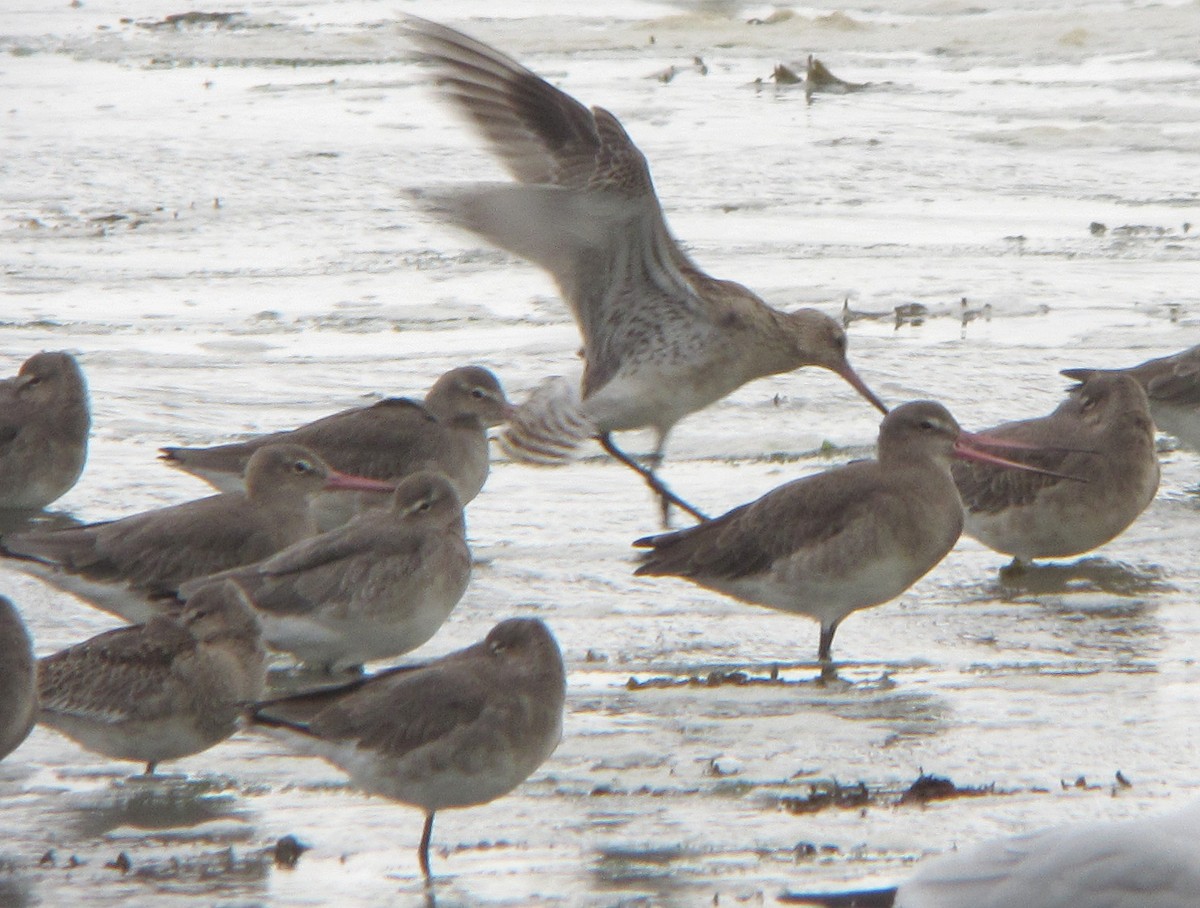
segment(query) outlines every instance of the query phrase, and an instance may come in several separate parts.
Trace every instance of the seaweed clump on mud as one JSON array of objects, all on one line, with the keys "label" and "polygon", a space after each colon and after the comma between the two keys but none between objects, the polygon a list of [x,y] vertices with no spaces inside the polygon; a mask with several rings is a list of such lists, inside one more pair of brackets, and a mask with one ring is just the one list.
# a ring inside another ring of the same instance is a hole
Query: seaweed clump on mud
[{"label": "seaweed clump on mud", "polygon": [[965,797],[978,797],[1007,793],[997,790],[995,783],[979,786],[959,786],[947,778],[921,772],[914,782],[901,792],[891,789],[872,789],[863,781],[850,785],[843,785],[835,780],[811,783],[809,793],[801,796],[784,796],[779,799],[779,806],[791,814],[810,814],[833,808],[844,809],[862,809],[872,806],[898,806],[910,804],[925,804],[931,801]]},{"label": "seaweed clump on mud", "polygon": [[777,676],[772,679],[755,677],[742,670],[727,671],[713,670],[705,674],[698,674],[685,677],[662,676],[649,678],[645,680],[630,677],[626,683],[627,690],[637,690],[649,688],[692,687],[746,686],[752,684],[777,683]]},{"label": "seaweed clump on mud", "polygon": [[994,782],[984,786],[959,786],[947,778],[921,772],[916,780],[901,795],[896,804],[906,804],[913,803],[924,804],[931,801],[965,797],[975,797],[998,794]]},{"label": "seaweed clump on mud", "polygon": [[855,785],[844,786],[835,780],[827,782],[810,784],[809,794],[802,796],[787,796],[780,798],[780,806],[789,813],[798,814],[816,813],[830,808],[853,809],[867,806],[878,799],[878,792],[874,796],[864,781],[860,781]]}]

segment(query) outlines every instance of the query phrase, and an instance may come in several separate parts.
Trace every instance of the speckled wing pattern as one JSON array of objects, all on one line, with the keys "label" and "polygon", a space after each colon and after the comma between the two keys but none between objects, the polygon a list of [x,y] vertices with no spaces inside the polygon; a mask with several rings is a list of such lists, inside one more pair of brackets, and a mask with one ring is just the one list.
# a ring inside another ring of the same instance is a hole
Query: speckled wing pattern
[{"label": "speckled wing pattern", "polygon": [[120,628],[107,632],[41,660],[38,666],[38,685],[41,709],[111,722],[157,717],[171,697],[166,688],[175,660],[196,648],[195,639],[174,619],[155,618],[146,625]]},{"label": "speckled wing pattern", "polygon": [[507,55],[452,29],[411,15],[403,19],[405,33],[441,71],[439,85],[488,141],[496,155],[519,182],[579,189],[601,189],[636,198],[654,194],[645,160],[613,115],[599,108],[590,110]]},{"label": "speckled wing pattern", "polygon": [[453,196],[447,218],[552,271],[583,334],[587,367],[585,394],[600,388],[621,366],[627,351],[639,347],[628,334],[664,334],[663,325],[679,320],[691,326],[713,315],[692,282],[699,273],[668,232],[645,159],[614,116],[601,108],[589,109],[505,55],[454,30],[414,17],[405,17],[405,32],[438,69],[441,88],[485,137],[499,158],[522,185],[466,189]]}]

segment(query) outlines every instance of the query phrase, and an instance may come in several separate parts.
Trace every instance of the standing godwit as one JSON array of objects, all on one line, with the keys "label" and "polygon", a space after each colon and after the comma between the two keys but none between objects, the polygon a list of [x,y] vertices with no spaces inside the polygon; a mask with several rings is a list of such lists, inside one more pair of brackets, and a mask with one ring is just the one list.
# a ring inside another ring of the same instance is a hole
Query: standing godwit
[{"label": "standing godwit", "polygon": [[41,352],[26,360],[15,377],[0,381],[0,509],[40,509],[65,494],[79,478],[86,462],[90,415],[86,384],[76,359],[66,352]]},{"label": "standing godwit", "polygon": [[679,531],[638,539],[633,545],[649,548],[636,575],[679,577],[748,602],[814,618],[820,622],[819,660],[828,667],[834,635],[840,622],[852,612],[893,600],[937,564],[952,549],[963,528],[963,508],[951,474],[951,457],[1021,467],[979,449],[993,440],[988,436],[965,433],[942,404],[920,400],[897,407],[881,422],[877,459],[859,461],[790,482],[718,518]]},{"label": "standing godwit", "polygon": [[1092,373],[1053,413],[1040,418],[1010,422],[984,431],[997,442],[1046,448],[1046,452],[1020,457],[1033,465],[1087,481],[1075,482],[1033,472],[1017,473],[984,464],[955,464],[953,473],[967,511],[964,532],[996,551],[1013,556],[1015,565],[1039,558],[1066,557],[1086,552],[1113,539],[1127,528],[1153,500],[1159,481],[1159,465],[1146,395],[1139,384],[1127,375]]},{"label": "standing godwit", "polygon": [[[257,436],[241,442],[201,448],[162,447],[162,459],[211,483],[223,492],[243,488],[242,475],[250,456],[264,445],[284,442],[305,445],[338,471],[394,483],[418,470],[435,469],[449,478],[464,506],[479,493],[489,472],[487,429],[504,421],[512,410],[498,380],[489,370],[476,366],[454,368],[440,377],[420,402],[404,398],[390,398],[369,406],[345,410],[293,429]],[[318,519],[324,529],[351,518],[354,508],[338,507],[346,493],[318,495]],[[386,499],[368,495],[367,500],[381,506]]]},{"label": "standing godwit", "polygon": [[435,811],[487,803],[513,790],[548,758],[561,738],[565,691],[565,673],[559,648],[547,626],[538,619],[516,618],[497,623],[483,641],[424,665],[400,667],[343,686],[279,698],[259,705],[250,716],[251,724],[273,733],[295,750],[325,758],[348,773],[352,782],[362,790],[423,809],[426,817],[418,851],[421,871],[429,879],[429,848]]},{"label": "standing godwit", "polygon": [[249,602],[233,581],[210,585],[191,599],[178,618],[160,615],[145,624],[115,629],[41,659],[38,666],[39,722],[108,757],[146,763],[145,774],[152,775],[158,762],[198,753],[232,735],[244,705],[263,695],[267,660],[259,638],[259,626]]},{"label": "standing godwit", "polygon": [[263,628],[263,639],[272,649],[292,653],[302,663],[331,672],[369,661],[400,656],[427,642],[442,625],[466,590],[473,562],[466,542],[462,507],[450,481],[437,472],[418,472],[400,481],[389,507],[368,509],[345,525],[301,541],[260,562],[190,581],[179,592],[186,599],[215,579],[230,578],[236,581],[253,603]]}]

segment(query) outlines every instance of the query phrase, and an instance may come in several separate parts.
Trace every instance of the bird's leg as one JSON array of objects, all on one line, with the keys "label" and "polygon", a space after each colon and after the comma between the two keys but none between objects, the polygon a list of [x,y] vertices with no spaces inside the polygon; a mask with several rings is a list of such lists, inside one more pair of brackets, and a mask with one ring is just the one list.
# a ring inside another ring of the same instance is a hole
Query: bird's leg
[{"label": "bird's leg", "polygon": [[818,654],[818,659],[820,663],[820,670],[819,683],[823,685],[838,680],[836,665],[832,661],[831,652],[832,642],[840,620],[835,620],[827,624],[823,622],[821,626]]},{"label": "bird's leg", "polygon": [[422,835],[419,846],[419,861],[422,872],[427,882],[431,881],[431,875],[429,863],[429,849],[431,838],[434,816],[434,811],[429,811],[426,815]]},{"label": "bird's leg", "polygon": [[820,631],[818,658],[821,663],[830,663],[832,642],[838,625],[838,621],[833,621],[828,624],[822,623]]},{"label": "bird's leg", "polygon": [[999,575],[1001,582],[1011,580],[1018,581],[1028,570],[1030,566],[1029,562],[1022,560],[1019,556],[1014,556],[1013,560],[1008,564],[1000,568]]},{"label": "bird's leg", "polygon": [[[659,497],[662,504],[664,524],[665,527],[670,504],[674,505],[702,522],[706,522],[710,518],[676,495],[659,480],[652,470],[645,467],[619,449],[612,440],[610,433],[604,433],[596,437],[604,450],[616,459],[639,474],[647,484]],[[661,460],[661,452],[659,452],[656,459]]]},{"label": "bird's leg", "polygon": [[[656,471],[660,469],[664,459],[665,436],[659,432],[654,450],[644,458],[644,465],[654,479],[659,482]],[[663,529],[670,529],[670,501],[660,492],[659,496],[660,514],[660,521]],[[698,518],[702,523],[704,518]]]},{"label": "bird's leg", "polygon": [[143,776],[148,777],[154,776],[157,768],[157,761],[149,761],[146,765]]},{"label": "bird's leg", "polygon": [[830,683],[840,681],[837,670],[836,664],[831,661],[822,661],[820,664],[820,673],[817,680],[817,686],[824,687]]}]

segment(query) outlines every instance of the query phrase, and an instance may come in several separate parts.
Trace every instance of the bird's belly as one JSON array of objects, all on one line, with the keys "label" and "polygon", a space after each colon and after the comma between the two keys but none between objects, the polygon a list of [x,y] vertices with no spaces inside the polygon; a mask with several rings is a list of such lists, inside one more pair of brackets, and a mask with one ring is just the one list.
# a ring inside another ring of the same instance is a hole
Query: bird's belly
[{"label": "bird's belly", "polygon": [[557,744],[558,733],[541,741],[523,738],[519,743],[469,734],[432,742],[403,755],[391,755],[375,749],[360,747],[350,740],[332,741],[297,735],[281,730],[265,729],[275,736],[286,738],[291,747],[326,759],[347,773],[354,785],[366,792],[429,810],[471,806],[486,803],[513,790],[540,766]]},{"label": "bird's belly", "polygon": [[809,616],[825,623],[838,620],[856,610],[881,604],[898,596],[932,567],[932,563],[919,563],[907,557],[898,556],[864,561],[834,576],[815,576],[803,566],[783,567],[767,575],[712,583],[711,587],[740,599],[782,611]]},{"label": "bird's belly", "polygon": [[1030,503],[1010,506],[994,512],[967,512],[964,532],[996,551],[1024,560],[1073,556],[1103,545],[1124,531],[1141,513],[1154,497],[1158,482],[1157,469],[1132,486],[1113,486],[1105,476],[1092,483],[1062,483],[1044,490]]},{"label": "bird's belly", "polygon": [[1151,414],[1158,429],[1174,437],[1181,443],[1192,450],[1200,452],[1200,407],[1182,407],[1167,403],[1151,401]]},{"label": "bird's belly", "polygon": [[602,431],[620,431],[652,426],[668,429],[685,416],[710,405],[739,387],[742,382],[733,378],[730,372],[707,363],[701,368],[664,368],[651,364],[624,370],[587,398],[583,405],[584,413]]},{"label": "bird's belly", "polygon": [[187,716],[173,716],[150,720],[110,721],[43,709],[38,721],[55,729],[90,750],[112,758],[148,763],[176,759],[203,751],[229,736],[235,730],[233,709],[229,711],[229,722],[223,730],[206,732]]},{"label": "bird's belly", "polygon": [[260,613],[264,642],[272,649],[293,654],[302,664],[333,670],[403,655],[427,642],[443,624],[465,590],[465,582],[440,582],[438,577],[417,595],[394,604],[395,609],[380,608],[370,611],[355,608],[337,609],[330,603],[307,614],[296,615]]}]

